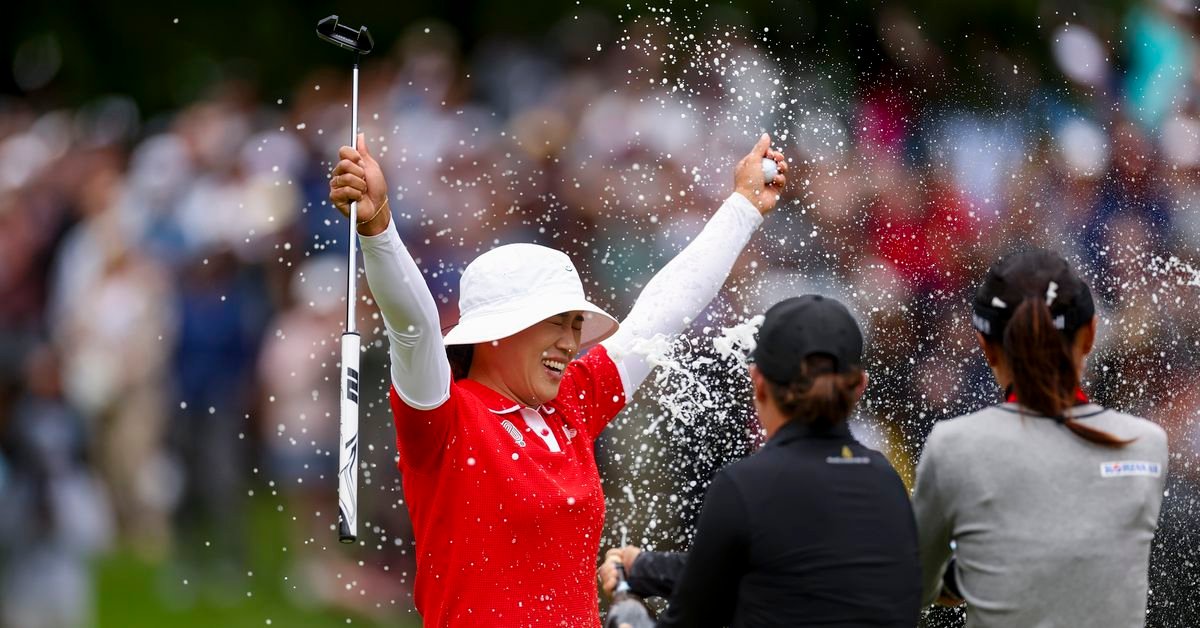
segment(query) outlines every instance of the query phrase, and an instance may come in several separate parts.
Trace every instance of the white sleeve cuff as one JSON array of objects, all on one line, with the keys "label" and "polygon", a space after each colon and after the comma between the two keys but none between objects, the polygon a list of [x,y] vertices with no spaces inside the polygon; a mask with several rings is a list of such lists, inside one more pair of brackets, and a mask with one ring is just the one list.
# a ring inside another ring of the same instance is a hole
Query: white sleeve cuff
[{"label": "white sleeve cuff", "polygon": [[752,202],[740,193],[735,192],[726,199],[724,204],[737,210],[741,217],[750,220],[756,228],[761,225],[764,220],[764,216]]},{"label": "white sleeve cuff", "polygon": [[358,235],[360,247],[363,251],[374,250],[391,245],[399,241],[400,238],[394,218],[389,220],[387,227],[381,233],[371,236]]}]

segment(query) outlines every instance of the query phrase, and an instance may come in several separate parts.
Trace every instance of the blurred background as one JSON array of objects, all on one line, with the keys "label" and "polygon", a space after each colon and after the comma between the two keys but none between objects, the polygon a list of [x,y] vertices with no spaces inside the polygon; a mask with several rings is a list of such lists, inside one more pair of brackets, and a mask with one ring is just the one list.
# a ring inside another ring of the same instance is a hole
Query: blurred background
[{"label": "blurred background", "polygon": [[[718,467],[753,450],[757,439],[743,370],[727,357],[728,329],[786,296],[817,290],[846,300],[869,331],[871,385],[853,428],[909,480],[932,423],[999,400],[970,326],[968,299],[990,262],[1014,246],[1033,243],[1063,251],[1087,276],[1098,296],[1102,334],[1086,386],[1098,402],[1155,420],[1171,435],[1171,474],[1151,561],[1150,626],[1200,626],[1200,344],[1200,14],[1193,0],[818,3],[800,0],[648,4],[607,1],[331,4],[214,1],[180,7],[71,1],[11,6],[0,26],[0,539],[0,627],[420,625],[411,603],[412,539],[394,460],[382,326],[363,281],[359,327],[364,335],[360,544],[347,548],[335,542],[337,350],[344,312],[344,222],[325,200],[333,157],[349,135],[350,58],[314,37],[315,22],[331,12],[372,29],[377,50],[362,62],[361,125],[388,177],[398,228],[424,271],[447,323],[455,321],[457,278],[466,262],[495,244],[531,240],[570,252],[598,303],[623,316],[650,275],[686,243],[732,189],[732,166],[765,130],[792,161],[791,190],[751,244],[722,295],[673,349],[670,364],[597,443],[610,508],[603,548],[627,541],[661,549],[685,548],[706,482]],[[937,611],[923,619],[928,626],[961,626],[961,611]]]}]

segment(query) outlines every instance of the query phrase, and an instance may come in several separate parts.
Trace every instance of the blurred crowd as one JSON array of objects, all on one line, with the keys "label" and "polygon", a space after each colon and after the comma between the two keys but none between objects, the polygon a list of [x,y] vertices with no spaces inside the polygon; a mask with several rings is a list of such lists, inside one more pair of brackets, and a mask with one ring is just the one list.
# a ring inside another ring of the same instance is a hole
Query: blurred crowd
[{"label": "blurred crowd", "polygon": [[[1152,568],[1151,622],[1196,612],[1200,551],[1200,394],[1192,384],[1200,361],[1200,209],[1200,61],[1195,9],[1169,1],[1140,4],[1108,21],[1045,23],[1045,68],[1000,49],[982,49],[972,61],[989,79],[983,94],[959,94],[951,59],[900,9],[879,15],[876,67],[864,75],[837,63],[777,55],[769,33],[648,14],[624,23],[577,10],[538,42],[491,36],[465,51],[452,27],[432,22],[407,28],[396,48],[367,58],[361,84],[361,126],[388,176],[398,228],[433,287],[446,324],[454,322],[457,277],[466,261],[499,242],[534,241],[570,252],[602,306],[626,313],[644,280],[695,233],[732,187],[731,168],[764,129],[792,161],[790,200],[766,222],[706,325],[728,326],[786,296],[812,291],[831,293],[851,305],[868,330],[871,386],[859,425],[908,480],[932,423],[992,403],[999,397],[975,345],[967,307],[974,286],[993,259],[1015,246],[1034,244],[1061,250],[1086,272],[1098,297],[1102,332],[1087,380],[1097,401],[1163,424],[1171,438],[1172,476]],[[183,604],[206,584],[219,596],[245,570],[255,499],[291,515],[286,537],[296,603],[338,604],[381,616],[408,611],[411,539],[392,461],[382,324],[361,281],[360,329],[364,334],[364,546],[356,556],[333,547],[337,417],[336,350],[344,313],[346,224],[326,200],[331,161],[349,137],[349,64],[311,73],[288,98],[267,99],[249,84],[228,80],[181,110],[144,119],[133,100],[115,95],[75,108],[44,110],[21,98],[0,98],[0,509],[0,626],[86,626],[95,606],[91,559],[122,547],[164,566],[161,594]],[[668,432],[602,446],[603,467],[646,442],[672,452]],[[613,521],[621,517],[622,482],[608,481]],[[653,414],[654,400],[644,398],[629,413]],[[354,588],[338,580],[353,571]]]}]

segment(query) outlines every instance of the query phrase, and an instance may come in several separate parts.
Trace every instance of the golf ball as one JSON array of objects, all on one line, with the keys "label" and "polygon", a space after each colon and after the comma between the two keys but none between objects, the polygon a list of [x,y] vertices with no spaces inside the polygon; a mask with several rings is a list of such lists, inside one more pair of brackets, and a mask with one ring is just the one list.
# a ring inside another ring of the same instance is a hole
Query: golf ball
[{"label": "golf ball", "polygon": [[762,159],[762,166],[765,183],[769,185],[773,183],[778,172],[778,166],[774,159],[767,158]]}]

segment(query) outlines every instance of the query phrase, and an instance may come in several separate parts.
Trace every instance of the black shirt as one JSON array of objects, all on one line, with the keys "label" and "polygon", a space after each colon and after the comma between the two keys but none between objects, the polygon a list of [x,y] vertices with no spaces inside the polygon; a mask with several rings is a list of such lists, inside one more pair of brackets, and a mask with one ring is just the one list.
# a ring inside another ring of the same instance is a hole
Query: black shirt
[{"label": "black shirt", "polygon": [[907,490],[884,456],[855,441],[845,423],[820,432],[793,421],[781,428],[760,451],[719,471],[708,488],[690,553],[684,554],[645,552],[638,557],[628,578],[633,591],[645,596],[670,594],[668,607],[658,621],[659,627],[748,626],[877,626],[914,627],[919,620],[921,586],[916,530]]}]

